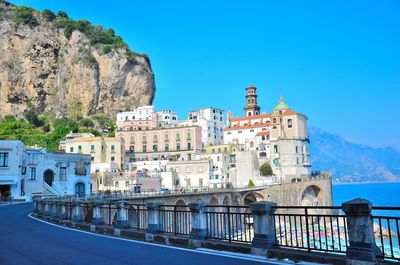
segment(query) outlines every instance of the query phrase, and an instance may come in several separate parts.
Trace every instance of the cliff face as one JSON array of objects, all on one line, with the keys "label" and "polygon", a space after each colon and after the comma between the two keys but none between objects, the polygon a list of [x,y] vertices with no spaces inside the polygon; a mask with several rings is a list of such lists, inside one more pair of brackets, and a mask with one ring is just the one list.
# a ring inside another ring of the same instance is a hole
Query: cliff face
[{"label": "cliff face", "polygon": [[108,45],[107,49],[101,44],[93,44],[85,33],[75,29],[67,37],[64,29],[57,26],[57,17],[49,21],[39,12],[33,11],[33,16],[36,21],[34,26],[28,24],[20,23],[15,17],[16,7],[3,5],[0,0],[0,116],[11,114],[19,117],[28,108],[34,108],[37,113],[47,112],[54,117],[84,117],[88,115],[103,113],[113,115],[122,110],[130,110],[142,105],[151,104],[155,93],[154,76],[149,61],[146,56],[133,53],[125,47],[116,47]]}]

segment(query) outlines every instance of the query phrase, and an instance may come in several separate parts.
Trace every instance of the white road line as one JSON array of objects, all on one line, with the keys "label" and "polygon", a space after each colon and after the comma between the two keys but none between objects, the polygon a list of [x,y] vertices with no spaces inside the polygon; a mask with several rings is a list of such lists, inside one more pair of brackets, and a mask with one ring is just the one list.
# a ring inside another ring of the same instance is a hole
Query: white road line
[{"label": "white road line", "polygon": [[224,251],[224,253],[218,252],[220,251],[202,249],[198,250],[188,249],[165,245],[128,239],[105,235],[95,233],[62,226],[42,220],[38,218],[34,217],[30,214],[27,216],[34,220],[50,225],[60,228],[77,232],[88,234],[95,236],[107,238],[141,244],[154,246],[166,248],[183,251],[198,253],[224,257],[243,260],[259,262],[270,264],[278,265],[287,264],[293,264],[293,262],[280,262],[268,259],[264,257],[251,255],[241,254],[230,252]]}]

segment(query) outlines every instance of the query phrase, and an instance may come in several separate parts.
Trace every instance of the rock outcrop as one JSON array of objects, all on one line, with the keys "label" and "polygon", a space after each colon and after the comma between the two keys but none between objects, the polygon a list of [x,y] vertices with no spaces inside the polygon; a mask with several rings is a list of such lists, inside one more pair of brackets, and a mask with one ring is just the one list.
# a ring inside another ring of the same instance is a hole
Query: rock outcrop
[{"label": "rock outcrop", "polygon": [[154,76],[147,56],[131,52],[128,47],[98,44],[93,44],[85,33],[74,28],[68,37],[64,28],[57,26],[57,17],[49,20],[40,12],[32,11],[35,21],[34,26],[16,21],[15,14],[18,8],[0,2],[0,116],[10,115],[21,116],[26,109],[33,108],[38,113],[46,112],[54,118],[65,117],[77,118],[101,113],[115,115],[118,111],[129,110],[152,103],[155,92]]}]

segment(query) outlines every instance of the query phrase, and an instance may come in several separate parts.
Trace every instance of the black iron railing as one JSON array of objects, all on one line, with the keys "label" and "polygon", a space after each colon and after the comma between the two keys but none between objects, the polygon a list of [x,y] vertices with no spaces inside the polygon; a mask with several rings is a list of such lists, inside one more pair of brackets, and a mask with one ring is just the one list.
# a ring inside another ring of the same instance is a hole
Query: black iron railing
[{"label": "black iron railing", "polygon": [[277,245],[285,247],[295,248],[318,251],[345,253],[348,245],[348,237],[346,225],[346,216],[340,212],[341,207],[308,207],[276,206],[274,216]]},{"label": "black iron railing", "polygon": [[163,205],[159,211],[161,226],[161,231],[165,233],[170,233],[176,235],[189,235],[191,229],[190,210],[187,206],[183,205]]},{"label": "black iron railing", "polygon": [[243,206],[236,206],[219,205],[215,206],[206,206],[205,209],[207,228],[207,238],[211,239],[215,239],[222,240],[230,242],[235,242],[250,243],[253,238],[253,219],[252,215],[249,211],[249,207]]},{"label": "black iron railing", "polygon": [[375,240],[377,245],[380,249],[382,253],[379,253],[378,257],[388,260],[393,260],[400,261],[400,229],[399,231],[400,223],[400,207],[373,207],[374,233]]}]

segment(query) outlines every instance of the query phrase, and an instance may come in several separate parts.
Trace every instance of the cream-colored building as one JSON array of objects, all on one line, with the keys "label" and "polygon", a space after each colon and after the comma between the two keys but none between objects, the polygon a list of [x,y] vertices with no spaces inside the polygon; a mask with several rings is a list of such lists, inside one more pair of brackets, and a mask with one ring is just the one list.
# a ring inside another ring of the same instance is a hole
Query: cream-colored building
[{"label": "cream-colored building", "polygon": [[125,152],[124,148],[123,139],[110,137],[79,137],[71,140],[67,140],[65,144],[66,148],[66,153],[76,153],[87,154],[91,156],[92,169],[97,169],[96,164],[102,164],[104,168],[104,164],[114,164],[117,169],[120,170],[123,162],[123,157]]},{"label": "cream-colored building", "polygon": [[[307,122],[308,118],[302,114],[291,110],[281,97],[279,104],[276,105],[272,113],[260,113],[260,108],[257,104],[257,96],[255,87],[251,86],[246,89],[246,97],[245,116],[236,118],[229,115],[227,126],[224,131],[224,135],[225,143],[234,145],[236,148],[236,157],[240,160],[242,157],[247,159],[242,164],[252,163],[254,157],[258,157],[258,164],[254,162],[252,167],[254,172],[251,177],[256,177],[257,167],[266,161],[270,163],[275,175],[279,176],[283,182],[301,175],[308,175],[310,166],[309,142],[307,128]],[[237,152],[248,152],[248,154],[242,156],[237,154]],[[239,182],[242,184],[249,180],[245,179]],[[241,177],[245,175],[244,172],[240,172]],[[242,162],[238,161],[238,165]],[[251,172],[247,169],[246,172]]]}]

